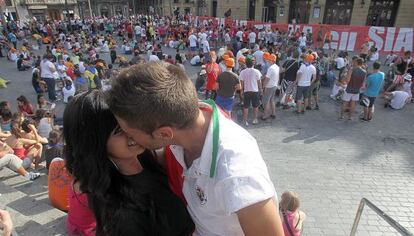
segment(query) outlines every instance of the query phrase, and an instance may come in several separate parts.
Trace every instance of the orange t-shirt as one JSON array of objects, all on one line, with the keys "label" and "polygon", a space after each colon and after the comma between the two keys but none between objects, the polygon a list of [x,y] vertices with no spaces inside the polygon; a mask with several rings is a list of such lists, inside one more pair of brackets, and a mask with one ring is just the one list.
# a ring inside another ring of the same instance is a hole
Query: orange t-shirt
[{"label": "orange t-shirt", "polygon": [[48,187],[49,199],[51,203],[54,207],[63,211],[67,212],[69,208],[69,191],[71,187],[72,178],[67,171],[65,165],[65,161],[60,158],[56,158],[52,160],[52,161],[49,167],[48,182]]},{"label": "orange t-shirt", "polygon": [[217,63],[208,63],[206,67],[207,77],[206,90],[215,90],[215,85],[217,78],[221,72],[220,67]]}]

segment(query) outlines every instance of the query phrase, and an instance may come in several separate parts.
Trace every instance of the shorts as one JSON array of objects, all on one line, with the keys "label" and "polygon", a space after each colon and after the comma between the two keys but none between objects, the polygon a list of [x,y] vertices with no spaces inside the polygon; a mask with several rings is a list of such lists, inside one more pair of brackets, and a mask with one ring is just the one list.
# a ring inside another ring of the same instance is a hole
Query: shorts
[{"label": "shorts", "polygon": [[244,93],[244,108],[247,109],[251,106],[252,104],[253,108],[258,108],[260,104],[259,97],[259,92],[251,92],[249,91]]},{"label": "shorts", "polygon": [[360,103],[362,106],[372,108],[374,105],[376,98],[376,97],[363,96],[361,97],[361,101]]},{"label": "shorts", "polygon": [[308,94],[308,98],[310,98],[312,96],[317,96],[319,92],[320,88],[320,82],[318,81],[319,82],[314,82],[310,87],[309,93]]},{"label": "shorts", "polygon": [[190,47],[191,51],[194,52],[197,50],[197,47]]},{"label": "shorts", "polygon": [[277,86],[268,88],[266,86],[262,100],[263,104],[267,104],[271,101],[275,101],[275,93],[277,89]]},{"label": "shorts", "polygon": [[282,80],[282,93],[287,95],[291,95],[294,94],[296,85],[295,87],[294,81],[284,80]]},{"label": "shorts", "polygon": [[222,108],[223,110],[228,112],[232,111],[234,102],[234,96],[232,97],[226,97],[228,98],[222,97],[217,95],[216,100],[216,104]]},{"label": "shorts", "polygon": [[302,101],[302,99],[306,99],[308,97],[308,93],[309,93],[310,86],[297,86],[297,88],[295,100],[296,102],[298,101]]},{"label": "shorts", "polygon": [[359,93],[357,94],[348,93],[345,91],[342,97],[342,100],[346,102],[355,101],[359,101],[360,94]]}]

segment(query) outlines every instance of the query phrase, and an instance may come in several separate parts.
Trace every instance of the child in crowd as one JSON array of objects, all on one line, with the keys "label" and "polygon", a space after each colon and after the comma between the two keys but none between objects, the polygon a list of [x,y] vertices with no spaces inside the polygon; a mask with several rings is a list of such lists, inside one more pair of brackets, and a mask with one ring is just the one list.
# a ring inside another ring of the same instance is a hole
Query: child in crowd
[{"label": "child in crowd", "polygon": [[283,226],[285,236],[300,236],[301,232],[302,232],[303,224],[306,218],[306,214],[299,210],[300,201],[296,193],[289,191],[287,191],[282,194],[280,204],[280,210]]}]

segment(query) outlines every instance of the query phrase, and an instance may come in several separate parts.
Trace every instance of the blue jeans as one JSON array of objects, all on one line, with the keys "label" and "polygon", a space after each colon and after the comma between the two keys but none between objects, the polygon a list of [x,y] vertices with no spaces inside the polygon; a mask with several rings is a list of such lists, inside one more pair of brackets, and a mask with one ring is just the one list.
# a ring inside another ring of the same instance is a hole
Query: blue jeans
[{"label": "blue jeans", "polygon": [[47,84],[48,90],[47,88],[48,92],[48,96],[50,101],[54,101],[56,100],[55,83],[55,79],[53,78],[40,78]]}]

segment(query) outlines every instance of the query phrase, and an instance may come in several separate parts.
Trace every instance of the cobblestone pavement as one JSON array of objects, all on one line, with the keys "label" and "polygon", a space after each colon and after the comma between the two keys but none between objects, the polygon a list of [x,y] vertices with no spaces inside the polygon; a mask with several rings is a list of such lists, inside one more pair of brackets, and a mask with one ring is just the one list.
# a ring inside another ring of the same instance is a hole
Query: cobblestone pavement
[{"label": "cobblestone pavement", "polygon": [[[327,89],[322,89],[320,111],[310,111],[303,115],[296,115],[290,110],[286,111],[278,110],[277,119],[273,121],[263,122],[247,128],[257,140],[279,195],[286,190],[293,190],[299,194],[301,201],[301,208],[308,216],[305,223],[303,235],[307,236],[322,235],[330,236],[339,235],[349,235],[359,202],[362,197],[366,197],[409,230],[414,233],[414,104],[409,104],[401,112],[382,108],[382,99],[378,99],[373,122],[363,123],[356,121],[338,121],[339,113],[339,104],[329,98]],[[31,86],[30,72],[17,72],[15,65],[0,58],[0,76],[12,81],[8,89],[0,89],[0,100],[9,99],[15,105],[15,98],[21,94],[27,95],[34,103],[35,95]],[[370,209],[366,207],[360,221],[357,235],[399,235],[389,226]],[[194,79],[199,68],[186,65],[187,71]],[[62,113],[63,105],[58,104],[58,113]],[[9,207],[19,211],[12,203]],[[27,191],[28,196],[36,196]],[[36,227],[27,223],[28,227]],[[0,187],[0,192],[4,190]]]}]

